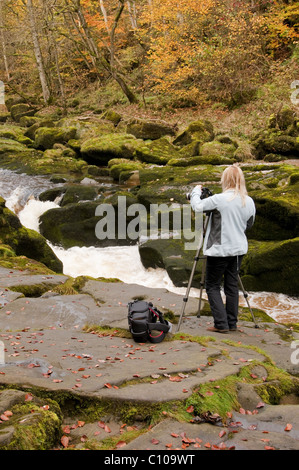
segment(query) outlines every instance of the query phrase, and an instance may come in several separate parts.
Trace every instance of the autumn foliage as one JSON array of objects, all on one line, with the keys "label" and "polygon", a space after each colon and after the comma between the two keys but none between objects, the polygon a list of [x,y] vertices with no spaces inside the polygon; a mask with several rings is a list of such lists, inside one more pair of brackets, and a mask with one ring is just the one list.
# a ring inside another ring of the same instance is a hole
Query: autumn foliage
[{"label": "autumn foliage", "polygon": [[239,104],[252,99],[260,83],[269,76],[272,64],[290,57],[298,43],[299,35],[299,11],[298,2],[273,0],[137,0],[0,0],[0,39],[2,44],[0,55],[0,78],[9,84],[12,90],[34,95],[42,89],[44,101],[66,102],[67,98],[79,89],[91,83],[103,86],[111,81],[117,83],[126,98],[133,103],[152,95],[170,96],[174,106],[188,106],[207,101],[221,101],[232,104]]}]

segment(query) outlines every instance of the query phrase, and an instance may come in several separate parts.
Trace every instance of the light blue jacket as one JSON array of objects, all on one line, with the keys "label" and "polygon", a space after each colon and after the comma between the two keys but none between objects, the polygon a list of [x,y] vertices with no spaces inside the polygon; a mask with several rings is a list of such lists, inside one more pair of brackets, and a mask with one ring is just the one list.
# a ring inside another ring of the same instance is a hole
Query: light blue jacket
[{"label": "light blue jacket", "polygon": [[210,217],[205,236],[203,248],[203,254],[206,256],[212,256],[219,257],[245,255],[248,250],[248,244],[245,230],[253,226],[256,212],[255,205],[251,197],[246,196],[246,203],[243,207],[241,196],[235,194],[234,190],[228,190],[219,194],[214,195],[204,199],[200,199],[201,191],[200,187],[195,187],[191,194],[190,201],[193,210],[199,212],[207,212],[212,211]]}]

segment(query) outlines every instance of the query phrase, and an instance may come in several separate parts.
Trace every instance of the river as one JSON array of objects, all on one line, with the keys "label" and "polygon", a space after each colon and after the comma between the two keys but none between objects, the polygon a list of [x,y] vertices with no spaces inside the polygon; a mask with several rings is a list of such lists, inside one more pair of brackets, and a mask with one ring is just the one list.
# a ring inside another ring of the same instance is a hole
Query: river
[{"label": "river", "polygon": [[[161,287],[184,296],[186,292],[186,288],[178,288],[174,286],[166,271],[162,269],[144,269],[140,259],[138,246],[97,248],[93,247],[73,247],[67,250],[48,242],[58,258],[62,261],[64,274],[74,277],[85,275],[93,277],[119,278],[123,282],[130,284],[134,283],[153,288]],[[6,170],[0,169],[0,196],[6,200],[6,206],[16,214],[25,227],[39,231],[39,217],[47,210],[59,206],[58,201],[54,202],[49,201],[43,202],[38,200],[39,194],[45,190],[59,185],[51,183],[48,178],[41,176],[31,176]],[[248,299],[252,308],[259,308],[265,311],[275,320],[282,323],[293,322],[297,323],[299,318],[299,299],[282,294],[267,292],[249,292]],[[241,291],[240,293],[240,306],[247,306]],[[198,296],[200,292],[196,289],[191,289],[190,296]],[[203,298],[207,298],[204,292]],[[134,269],[129,268],[134,265]]]}]

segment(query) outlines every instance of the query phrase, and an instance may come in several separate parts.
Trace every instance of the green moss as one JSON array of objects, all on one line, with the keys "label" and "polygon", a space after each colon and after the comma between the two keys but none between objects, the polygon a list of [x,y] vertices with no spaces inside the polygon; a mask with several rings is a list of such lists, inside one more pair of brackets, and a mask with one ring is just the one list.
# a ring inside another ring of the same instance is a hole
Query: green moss
[{"label": "green moss", "polygon": [[10,287],[10,291],[11,290],[15,292],[18,292],[22,293],[25,297],[39,297],[49,290],[49,286],[45,284],[24,285],[20,285],[15,285]]},{"label": "green moss", "polygon": [[175,145],[184,146],[189,144],[193,141],[207,142],[213,140],[214,136],[214,132],[212,123],[208,121],[201,120],[195,121],[189,124],[187,128],[175,138],[173,142]]},{"label": "green moss", "polygon": [[107,164],[111,158],[121,158],[132,159],[134,156],[135,150],[139,143],[137,139],[133,135],[120,133],[116,134],[107,134],[100,137],[96,137],[83,141],[81,148],[81,155],[89,164]]},{"label": "green moss", "polygon": [[16,405],[12,409],[13,415],[8,424],[14,426],[14,432],[13,437],[9,444],[2,447],[2,450],[45,450],[50,449],[54,446],[61,434],[61,414],[58,404],[52,401],[49,401],[49,409],[45,409],[42,405],[38,405],[32,402]]},{"label": "green moss", "polygon": [[57,128],[39,127],[35,133],[35,144],[36,148],[44,150],[53,148],[55,143],[66,143],[70,140],[75,138],[76,134],[76,127],[66,128]]},{"label": "green moss", "polygon": [[277,242],[264,242],[250,241],[250,249],[243,261],[241,271],[244,284],[248,290],[268,291],[284,293],[290,295],[297,295],[298,293],[298,255],[299,237],[294,239]]}]

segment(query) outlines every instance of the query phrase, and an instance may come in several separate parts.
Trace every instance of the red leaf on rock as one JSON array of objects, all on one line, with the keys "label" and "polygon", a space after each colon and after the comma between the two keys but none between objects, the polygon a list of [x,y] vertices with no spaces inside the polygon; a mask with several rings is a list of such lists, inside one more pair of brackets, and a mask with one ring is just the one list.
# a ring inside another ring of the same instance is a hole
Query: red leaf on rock
[{"label": "red leaf on rock", "polygon": [[154,438],[151,440],[151,443],[155,445],[159,444],[160,441]]},{"label": "red leaf on rock", "polygon": [[284,430],[286,431],[290,431],[292,428],[293,427],[292,424],[288,423],[285,428]]},{"label": "red leaf on rock", "polygon": [[61,443],[65,449],[66,448],[67,448],[69,443],[69,439],[68,437],[64,435],[64,436],[61,437]]},{"label": "red leaf on rock", "polygon": [[118,449],[123,447],[126,446],[126,442],[124,441],[120,441],[116,444],[116,448]]}]

